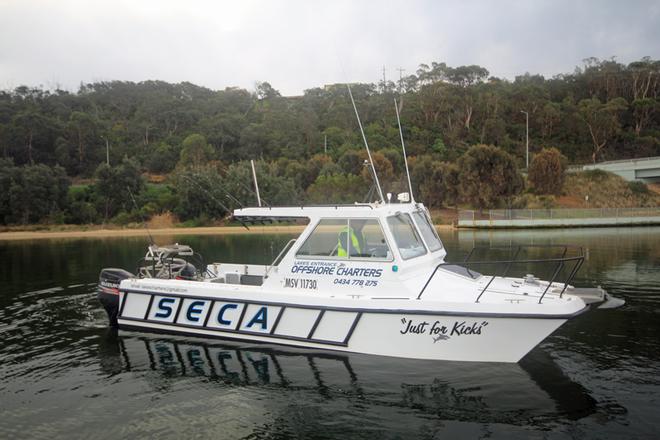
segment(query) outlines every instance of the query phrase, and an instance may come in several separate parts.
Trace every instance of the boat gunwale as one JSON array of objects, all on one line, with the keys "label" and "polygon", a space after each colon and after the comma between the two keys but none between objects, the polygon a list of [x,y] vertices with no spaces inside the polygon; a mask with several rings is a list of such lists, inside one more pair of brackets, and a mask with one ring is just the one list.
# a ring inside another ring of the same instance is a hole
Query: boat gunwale
[{"label": "boat gunwale", "polygon": [[[260,301],[249,299],[243,299],[220,297],[212,297],[193,294],[186,294],[159,292],[120,288],[120,292],[127,294],[132,293],[158,296],[194,299],[213,301],[237,303],[260,305],[299,308],[329,311],[363,313],[388,314],[437,315],[442,316],[487,317],[500,318],[533,319],[572,319],[590,310],[591,304],[585,304],[583,308],[570,313],[560,314],[518,313],[490,312],[473,312],[442,310],[400,309],[392,309],[357,307],[332,306],[272,301]],[[163,321],[121,317],[125,303],[124,298],[122,298],[118,319],[134,320],[144,322],[164,323]],[[410,298],[411,301],[419,301],[430,302]],[[192,326],[196,328],[202,327]]]}]

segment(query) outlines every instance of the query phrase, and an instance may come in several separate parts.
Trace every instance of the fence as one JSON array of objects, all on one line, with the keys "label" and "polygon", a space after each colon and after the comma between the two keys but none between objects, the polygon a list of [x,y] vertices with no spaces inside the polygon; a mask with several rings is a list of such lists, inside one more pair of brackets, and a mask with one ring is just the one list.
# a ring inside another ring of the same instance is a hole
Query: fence
[{"label": "fence", "polygon": [[629,224],[660,224],[660,207],[651,207],[647,208],[638,207],[634,208],[602,208],[580,209],[519,209],[475,211],[471,210],[460,210],[458,217],[458,226],[469,227],[533,227],[556,226],[576,226],[583,225],[587,226]]}]

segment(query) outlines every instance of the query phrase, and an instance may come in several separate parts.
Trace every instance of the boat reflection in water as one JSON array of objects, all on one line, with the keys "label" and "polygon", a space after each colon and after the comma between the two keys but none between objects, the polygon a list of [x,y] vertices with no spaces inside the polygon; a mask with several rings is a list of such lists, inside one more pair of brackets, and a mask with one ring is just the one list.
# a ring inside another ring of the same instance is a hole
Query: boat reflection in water
[{"label": "boat reflection in water", "polygon": [[535,419],[543,420],[547,415],[573,420],[588,416],[596,411],[596,402],[582,386],[570,380],[543,350],[535,349],[520,364],[427,361],[300,349],[277,346],[247,346],[229,342],[203,342],[172,336],[159,337],[131,334],[118,336],[116,331],[109,330],[102,340],[99,352],[101,367],[105,373],[112,375],[129,372],[145,377],[147,382],[159,388],[164,381],[179,378],[204,377],[203,384],[194,386],[243,387],[260,387],[265,394],[295,392],[295,399],[343,399],[350,403],[364,403],[412,409],[423,413],[436,415],[444,419],[469,421],[526,424]]}]

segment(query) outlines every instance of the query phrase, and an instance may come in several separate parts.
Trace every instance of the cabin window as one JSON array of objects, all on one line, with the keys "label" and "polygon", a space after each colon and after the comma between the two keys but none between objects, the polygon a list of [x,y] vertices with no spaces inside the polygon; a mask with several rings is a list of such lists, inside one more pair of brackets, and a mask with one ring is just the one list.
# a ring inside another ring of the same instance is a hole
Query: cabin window
[{"label": "cabin window", "polygon": [[295,255],[300,256],[331,257],[342,259],[357,258],[391,259],[391,253],[385,239],[381,226],[376,219],[322,219]]},{"label": "cabin window", "polygon": [[433,252],[443,248],[443,244],[438,236],[436,231],[428,217],[424,212],[420,211],[413,212],[413,217],[420,231],[420,232],[430,251]]},{"label": "cabin window", "polygon": [[396,215],[388,217],[387,221],[401,255],[404,260],[405,260],[426,254],[426,250],[414,226],[410,215],[400,213]]},{"label": "cabin window", "polygon": [[376,219],[360,220],[350,219],[349,225],[357,239],[359,245],[359,249],[349,243],[350,249],[350,257],[372,258],[391,259],[392,255],[386,242],[382,229],[379,223]]}]

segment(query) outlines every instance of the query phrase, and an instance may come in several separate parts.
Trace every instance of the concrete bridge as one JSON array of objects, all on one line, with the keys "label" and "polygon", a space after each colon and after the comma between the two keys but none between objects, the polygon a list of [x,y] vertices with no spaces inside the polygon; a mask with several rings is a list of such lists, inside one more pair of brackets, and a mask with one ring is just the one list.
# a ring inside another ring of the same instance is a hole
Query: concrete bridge
[{"label": "concrete bridge", "polygon": [[653,183],[660,182],[660,156],[656,157],[652,157],[626,160],[611,161],[588,165],[583,165],[583,170],[588,170],[599,169],[611,172],[620,176],[629,181],[637,180],[647,183]]}]

